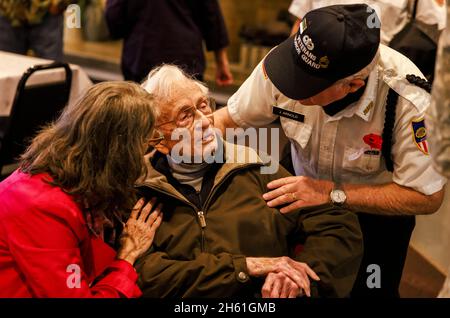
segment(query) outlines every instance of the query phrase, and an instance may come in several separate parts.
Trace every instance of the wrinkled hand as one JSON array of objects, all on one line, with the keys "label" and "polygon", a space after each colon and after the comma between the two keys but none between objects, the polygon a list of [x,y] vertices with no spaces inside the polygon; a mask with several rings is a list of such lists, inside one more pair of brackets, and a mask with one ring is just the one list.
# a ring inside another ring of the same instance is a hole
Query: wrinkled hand
[{"label": "wrinkled hand", "polygon": [[[309,297],[311,296],[310,289],[310,282],[309,277],[316,281],[320,280],[316,273],[305,263],[295,261],[288,257],[266,258],[254,258],[248,257],[246,259],[248,272],[250,276],[261,277],[267,276],[271,273],[276,274],[280,273],[284,275],[271,276],[269,283],[266,277],[266,284],[267,282],[266,290],[270,290],[271,294],[273,289],[275,289],[274,294],[278,292],[279,288],[287,288],[292,289],[291,282],[286,281],[286,277],[295,283],[299,289],[304,291],[305,294]],[[275,287],[273,282],[270,286],[272,280],[277,281]],[[282,281],[286,286],[279,287]],[[263,290],[263,294],[267,294],[267,292]]]},{"label": "wrinkled hand", "polygon": [[229,67],[228,61],[220,63],[217,63],[216,68],[216,84],[220,86],[227,86],[232,84],[233,82],[233,77]]},{"label": "wrinkled hand", "polygon": [[156,207],[152,213],[151,212],[156,202],[156,198],[154,198],[144,206],[145,202],[144,199],[140,199],[134,207],[128,220],[124,227],[124,229],[120,238],[120,244],[121,246],[118,252],[117,258],[127,261],[133,265],[137,258],[138,258],[149,249],[153,241],[157,229],[162,221],[162,213],[161,211],[162,205],[160,204]]},{"label": "wrinkled hand", "polygon": [[320,180],[302,176],[293,176],[272,181],[267,185],[268,189],[272,191],[266,193],[262,196],[266,200],[269,207],[275,207],[281,205],[289,204],[289,205],[280,209],[280,212],[287,213],[299,208],[319,205],[324,204],[330,201],[330,193],[333,188],[333,182],[326,180]]},{"label": "wrinkled hand", "polygon": [[302,291],[296,283],[292,280],[285,274],[280,272],[281,273],[269,273],[266,278],[265,282],[262,288],[262,298],[295,298],[302,295]]}]

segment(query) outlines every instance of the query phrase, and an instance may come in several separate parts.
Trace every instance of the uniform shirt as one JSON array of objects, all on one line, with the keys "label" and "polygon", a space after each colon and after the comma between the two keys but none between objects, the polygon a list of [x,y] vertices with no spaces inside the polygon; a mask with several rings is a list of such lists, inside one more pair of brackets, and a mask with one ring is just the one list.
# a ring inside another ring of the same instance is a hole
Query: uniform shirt
[{"label": "uniform shirt", "polygon": [[[430,95],[423,90],[409,83],[405,78],[406,74],[422,75],[415,65],[407,58],[386,46],[380,45],[380,59],[377,66],[370,74],[364,94],[360,99],[332,117],[327,116],[321,106],[305,106],[284,96],[272,83],[265,73],[262,62],[256,67],[251,75],[228,101],[228,109],[233,120],[242,127],[263,126],[275,120],[278,116],[273,114],[273,106],[304,115],[304,121],[300,122],[286,117],[280,117],[282,127],[292,146],[292,158],[296,174],[317,178],[356,184],[384,184],[392,181],[402,186],[409,187],[427,195],[433,194],[443,188],[447,180],[435,171],[430,158],[423,118],[424,113],[430,102]],[[381,155],[380,147],[366,140],[371,136],[381,139],[385,116],[385,102],[390,86],[400,95],[396,110],[397,114],[393,134],[392,152],[395,172],[391,173],[386,170],[384,159]]]},{"label": "uniform shirt", "polygon": [[[392,39],[406,24],[408,20],[408,0],[293,0],[289,8],[289,12],[298,18],[302,18],[309,11],[323,7],[333,5],[340,5],[360,3],[365,3],[371,6],[376,10],[381,22],[381,42],[387,45]],[[445,28],[446,21],[445,0],[418,0],[416,19],[430,25],[438,24],[438,28],[441,30]]]}]

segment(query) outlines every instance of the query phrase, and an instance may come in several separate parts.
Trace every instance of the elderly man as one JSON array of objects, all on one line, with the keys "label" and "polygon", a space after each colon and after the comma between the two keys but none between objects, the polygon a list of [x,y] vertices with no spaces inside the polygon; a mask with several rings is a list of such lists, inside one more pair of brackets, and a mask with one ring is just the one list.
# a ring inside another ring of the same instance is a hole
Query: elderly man
[{"label": "elderly man", "polygon": [[[343,297],[349,294],[362,257],[362,245],[360,229],[355,215],[343,209],[326,204],[294,211],[284,215],[274,208],[268,207],[262,197],[268,182],[289,175],[283,168],[273,175],[263,174],[259,171],[264,165],[255,152],[248,148],[224,142],[214,131],[211,103],[208,98],[207,89],[201,83],[188,78],[178,67],[165,65],[152,71],[143,86],[159,100],[155,135],[151,142],[156,150],[148,159],[148,175],[138,186],[147,198],[157,196],[164,205],[164,218],[149,252],[138,263],[137,267],[140,277],[140,286],[145,297],[215,297],[248,296],[278,297],[317,296]],[[237,153],[246,154],[245,162],[235,162]],[[301,252],[293,249],[300,244],[302,248]],[[176,136],[183,136],[179,142]]]}]

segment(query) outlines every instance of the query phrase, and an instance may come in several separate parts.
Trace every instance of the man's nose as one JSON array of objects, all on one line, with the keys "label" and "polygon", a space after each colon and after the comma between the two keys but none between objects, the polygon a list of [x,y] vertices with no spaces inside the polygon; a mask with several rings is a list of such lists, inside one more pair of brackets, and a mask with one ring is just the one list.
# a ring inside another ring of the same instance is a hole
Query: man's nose
[{"label": "man's nose", "polygon": [[201,112],[197,110],[197,121],[200,122],[201,128],[204,130],[208,128],[211,124],[211,122],[207,116]]}]

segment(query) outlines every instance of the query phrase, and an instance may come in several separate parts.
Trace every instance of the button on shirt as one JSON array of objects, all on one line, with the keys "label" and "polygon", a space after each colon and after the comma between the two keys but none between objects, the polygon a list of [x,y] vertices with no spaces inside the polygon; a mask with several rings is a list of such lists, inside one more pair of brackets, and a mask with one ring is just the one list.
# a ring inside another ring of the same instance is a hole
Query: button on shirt
[{"label": "button on shirt", "polygon": [[[379,63],[369,76],[364,94],[360,99],[332,117],[328,116],[320,106],[305,106],[284,96],[272,83],[265,73],[262,61],[228,102],[228,109],[233,120],[242,127],[263,126],[275,120],[278,116],[273,114],[273,106],[304,115],[304,122],[293,120],[287,116],[280,117],[282,128],[291,142],[293,163],[296,174],[317,178],[356,184],[381,184],[393,182],[403,186],[412,188],[424,194],[429,195],[441,190],[447,180],[433,168],[426,139],[418,143],[414,135],[423,121],[424,113],[430,102],[430,95],[423,90],[407,82],[406,74],[422,75],[415,65],[402,55],[381,44]],[[400,95],[396,110],[396,120],[394,128],[392,152],[394,164],[394,173],[387,172],[380,146],[368,141],[371,136],[380,139],[384,128],[386,99],[390,86]]]}]

